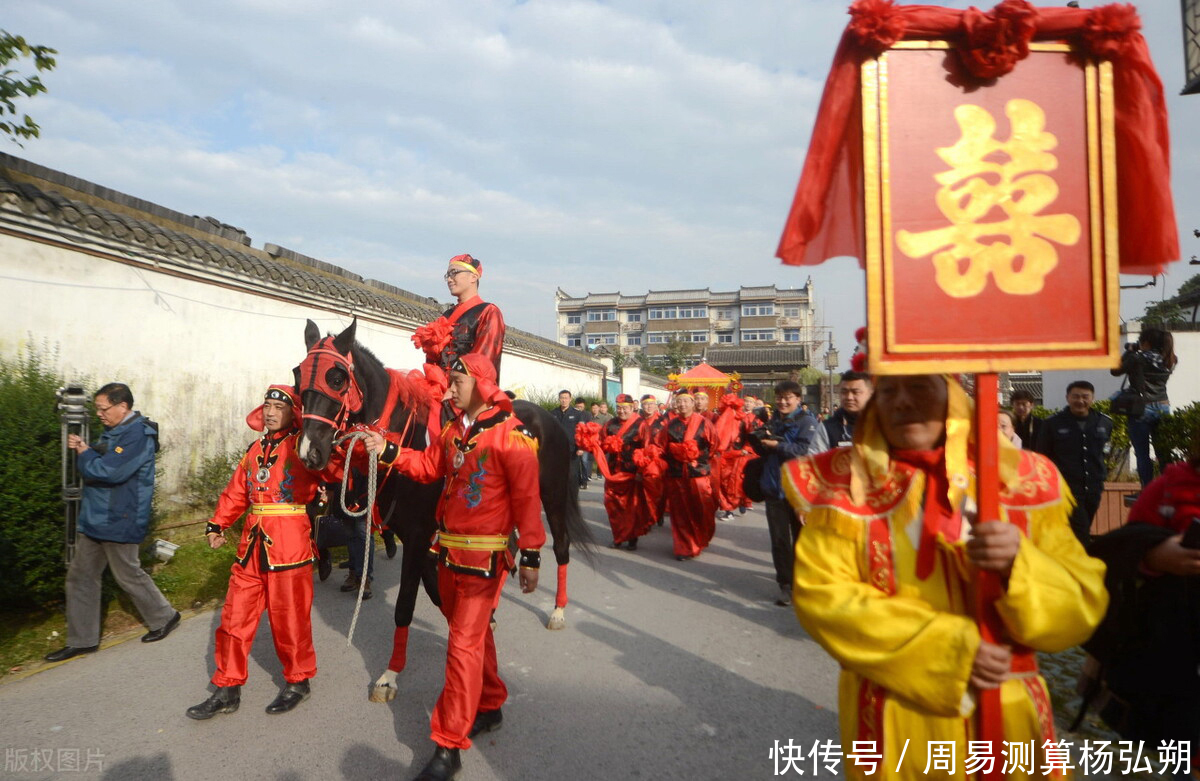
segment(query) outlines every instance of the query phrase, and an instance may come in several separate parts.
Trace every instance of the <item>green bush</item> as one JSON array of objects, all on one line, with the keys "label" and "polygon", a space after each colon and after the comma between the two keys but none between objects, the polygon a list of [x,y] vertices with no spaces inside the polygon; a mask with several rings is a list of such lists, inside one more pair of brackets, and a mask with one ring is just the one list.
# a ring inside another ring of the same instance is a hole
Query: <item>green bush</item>
[{"label": "green bush", "polygon": [[1187,459],[1193,439],[1200,428],[1200,403],[1194,403],[1189,406],[1174,410],[1160,420],[1155,441],[1156,450],[1161,468],[1170,463]]},{"label": "green bush", "polygon": [[0,506],[3,510],[3,523],[0,527],[0,558],[8,572],[0,581],[0,603],[10,607],[37,605],[62,599],[64,585],[64,507],[61,497],[61,433],[57,407],[56,390],[64,383],[41,353],[33,349],[14,358],[0,357],[0,454]]},{"label": "green bush", "polygon": [[203,459],[198,467],[187,479],[184,486],[184,498],[188,509],[211,514],[215,508],[218,498],[228,483],[235,468],[245,453],[244,447],[223,453],[214,454]]}]

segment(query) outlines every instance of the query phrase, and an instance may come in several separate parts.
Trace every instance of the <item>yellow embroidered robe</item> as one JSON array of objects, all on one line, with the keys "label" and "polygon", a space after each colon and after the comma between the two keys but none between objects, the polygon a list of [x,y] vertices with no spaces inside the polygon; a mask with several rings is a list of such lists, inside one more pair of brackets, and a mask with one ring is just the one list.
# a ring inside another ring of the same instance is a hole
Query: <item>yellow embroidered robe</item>
[{"label": "yellow embroidered robe", "polygon": [[[794,607],[804,629],[840,663],[839,706],[843,752],[850,753],[855,741],[873,741],[883,756],[876,775],[848,760],[843,764],[847,778],[925,778],[927,765],[936,777],[967,778],[968,741],[975,740],[974,693],[967,684],[981,636],[972,615],[975,572],[965,559],[966,521],[957,541],[940,537],[935,569],[924,582],[915,576],[925,483],[925,473],[894,461],[885,480],[869,487],[863,504],[852,502],[850,491],[852,447],[790,462],[783,473],[787,499],[808,518],[795,549]],[[998,610],[1015,650],[1012,676],[1001,686],[1005,745],[996,751],[997,771],[1012,761],[1009,778],[1043,777],[1043,741],[1054,738],[1051,705],[1032,650],[1057,652],[1086,641],[1103,617],[1107,604],[1103,563],[1087,556],[1068,525],[1071,495],[1052,464],[1039,454],[1020,453],[1018,484],[1001,492],[1001,516],[1023,529],[1022,541]],[[928,754],[931,740],[954,744],[954,773],[934,772]],[[1035,766],[1031,774],[1014,747],[1007,755],[1000,749],[1021,741]],[[973,514],[973,478],[964,505],[964,516]]]}]

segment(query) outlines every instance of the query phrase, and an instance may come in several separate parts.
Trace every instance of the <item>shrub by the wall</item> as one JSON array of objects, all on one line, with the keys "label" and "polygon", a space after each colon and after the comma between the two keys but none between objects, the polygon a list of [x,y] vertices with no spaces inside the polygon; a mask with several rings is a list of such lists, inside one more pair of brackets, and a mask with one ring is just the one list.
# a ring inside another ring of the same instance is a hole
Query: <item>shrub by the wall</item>
[{"label": "shrub by the wall", "polygon": [[36,605],[62,598],[64,585],[64,507],[61,497],[61,441],[56,392],[62,381],[41,353],[32,350],[14,358],[0,357],[0,524],[0,558],[6,574],[0,581],[0,604],[11,607]]}]

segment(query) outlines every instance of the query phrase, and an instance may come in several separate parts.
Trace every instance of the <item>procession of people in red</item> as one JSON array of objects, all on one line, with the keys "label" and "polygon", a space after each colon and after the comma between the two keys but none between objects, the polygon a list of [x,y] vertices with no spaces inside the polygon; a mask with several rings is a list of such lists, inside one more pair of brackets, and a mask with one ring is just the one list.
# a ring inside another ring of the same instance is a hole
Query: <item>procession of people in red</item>
[{"label": "procession of people in red", "polygon": [[[670,514],[674,553],[679,561],[698,557],[713,539],[717,511],[731,512],[751,506],[742,486],[746,462],[757,457],[745,444],[745,434],[759,425],[758,419],[745,409],[743,399],[733,394],[723,396],[719,411],[696,409],[696,396],[684,391],[674,393],[675,412],[658,414],[657,399],[650,395],[642,399],[643,416],[637,421],[633,397],[622,393],[617,398],[618,415],[601,430],[597,424],[581,424],[575,434],[578,447],[594,453],[605,482],[604,503],[613,535],[613,546],[637,550],[637,539],[662,522],[664,510]],[[629,410],[629,418],[620,418],[623,405]]]}]

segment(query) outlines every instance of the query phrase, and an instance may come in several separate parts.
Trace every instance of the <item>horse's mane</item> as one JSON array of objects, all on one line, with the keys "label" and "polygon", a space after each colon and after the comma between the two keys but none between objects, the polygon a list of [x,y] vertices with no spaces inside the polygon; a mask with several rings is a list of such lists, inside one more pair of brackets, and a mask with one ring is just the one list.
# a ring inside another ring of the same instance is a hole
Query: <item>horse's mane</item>
[{"label": "horse's mane", "polygon": [[375,375],[386,378],[388,384],[382,390],[385,398],[389,386],[394,385],[398,392],[397,408],[406,410],[416,416],[416,421],[422,423],[427,419],[431,404],[431,399],[427,389],[423,382],[410,379],[408,372],[401,370],[388,370],[374,353],[360,342],[356,341],[354,345],[355,362],[357,366],[369,366]]}]

